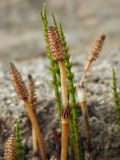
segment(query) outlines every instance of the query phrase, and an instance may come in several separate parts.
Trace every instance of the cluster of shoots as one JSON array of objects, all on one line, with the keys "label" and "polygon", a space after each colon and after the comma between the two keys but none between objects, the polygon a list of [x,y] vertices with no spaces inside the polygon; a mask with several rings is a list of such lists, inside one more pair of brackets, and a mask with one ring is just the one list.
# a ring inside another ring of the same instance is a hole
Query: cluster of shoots
[{"label": "cluster of shoots", "polygon": [[[90,69],[91,64],[96,60],[99,55],[105,40],[106,35],[102,34],[98,37],[94,44],[84,68],[81,80],[79,82],[77,89],[78,98],[79,102],[76,101],[76,90],[74,84],[74,75],[71,70],[72,64],[70,61],[70,56],[68,53],[68,47],[61,24],[56,21],[54,14],[52,14],[53,24],[54,25],[50,26],[49,25],[46,14],[46,7],[44,3],[41,15],[42,23],[44,35],[45,37],[46,47],[48,51],[48,57],[50,61],[50,68],[52,75],[53,80],[52,81],[55,93],[55,100],[58,113],[60,117],[61,137],[58,136],[56,127],[52,130],[55,138],[56,145],[58,145],[59,150],[58,154],[60,160],[67,160],[71,156],[73,160],[91,160],[93,159],[92,155],[91,132],[88,113],[87,102],[85,91],[85,81],[87,73]],[[22,78],[21,74],[12,62],[10,65],[10,74],[13,85],[19,97],[24,103],[25,109],[27,110],[29,119],[30,119],[32,126],[33,149],[34,153],[34,158],[38,160],[40,156],[42,160],[47,160],[47,151],[41,129],[36,116],[36,104],[37,100],[35,92],[35,84],[32,75],[28,75],[28,84],[26,85]],[[84,155],[81,151],[80,140],[80,123],[78,120],[78,102],[82,113],[83,117],[86,128],[86,142],[85,151]],[[10,153],[14,156],[18,155],[18,152],[16,152],[14,147],[12,147]],[[11,140],[8,140],[8,144],[10,142],[13,144],[9,146],[14,146],[15,141],[12,134],[12,138],[10,137]],[[4,160],[12,160],[6,157],[7,152],[5,152]],[[57,159],[53,155],[50,159]],[[12,158],[15,159],[17,158]],[[19,138],[19,134],[18,135]]]}]

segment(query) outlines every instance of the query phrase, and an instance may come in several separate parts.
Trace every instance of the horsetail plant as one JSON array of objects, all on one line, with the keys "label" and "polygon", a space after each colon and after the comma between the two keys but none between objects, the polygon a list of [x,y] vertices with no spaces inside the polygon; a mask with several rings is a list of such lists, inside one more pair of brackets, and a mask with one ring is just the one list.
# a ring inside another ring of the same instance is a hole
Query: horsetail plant
[{"label": "horsetail plant", "polygon": [[58,26],[57,22],[53,13],[52,12],[52,17],[54,25],[54,26],[59,32],[60,37],[63,45],[64,51],[63,53],[65,57],[65,63],[67,75],[68,83],[68,90],[69,100],[72,108],[73,106],[76,107],[76,102],[75,89],[73,81],[74,75],[71,70],[72,68],[72,63],[70,61],[70,55],[68,53],[69,47],[67,46],[67,42],[66,42],[64,34],[61,23],[59,25],[59,29]]},{"label": "horsetail plant", "polygon": [[85,79],[87,73],[90,68],[90,67],[94,60],[95,61],[96,60],[100,53],[102,49],[104,42],[106,38],[106,36],[103,32],[96,40],[95,43],[94,43],[92,48],[89,54],[88,59],[88,60],[85,65],[84,68],[83,74],[80,82],[81,87]]},{"label": "horsetail plant", "polygon": [[[28,77],[28,99],[30,103],[34,113],[36,114],[36,107],[37,101],[35,89],[35,83],[32,77],[33,76],[29,74]],[[37,160],[37,156],[39,159],[39,150],[38,145],[37,138],[35,134],[35,131],[32,125],[32,133],[33,147],[34,156]]]},{"label": "horsetail plant", "polygon": [[41,156],[42,160],[46,160],[46,150],[45,143],[43,139],[42,132],[41,134],[40,126],[37,119],[35,114],[33,110],[32,104],[29,102],[28,95],[28,91],[26,86],[23,80],[22,79],[20,72],[19,72],[16,67],[12,62],[10,65],[10,74],[13,85],[14,86],[17,93],[19,97],[23,100],[25,108],[27,109],[28,115],[31,121],[33,127],[35,131],[35,133],[38,143],[41,154]]},{"label": "horsetail plant", "polygon": [[[63,87],[63,88],[67,87],[66,91],[68,90],[67,97],[68,95],[68,102],[66,103],[70,103],[70,107],[71,113],[70,112],[71,117],[70,121],[71,134],[70,136],[71,146],[73,149],[76,156],[74,156],[78,159],[76,160],[80,160],[80,154],[79,137],[78,123],[77,116],[77,108],[75,94],[75,88],[73,82],[74,75],[71,70],[72,64],[70,61],[70,55],[68,55],[68,48],[62,28],[62,26],[60,23],[60,28],[57,27],[59,27],[57,22],[53,13],[52,14],[53,23],[54,25],[54,29],[55,29],[57,33],[58,31],[60,36],[60,40],[62,43],[62,53],[64,57],[65,57],[64,62],[65,67],[64,72],[62,75],[65,75],[66,73],[66,78],[68,82],[68,84]],[[49,59],[53,61],[54,62],[52,70],[56,70],[55,69],[57,65],[57,69],[58,68],[56,72],[52,73],[53,75],[54,88],[56,96],[61,107],[61,101],[59,89],[59,83],[60,75],[58,65],[59,63],[59,66],[62,70],[63,64],[62,64],[61,68],[60,66],[61,62],[55,62],[53,58],[51,56],[52,51],[49,44],[48,43],[48,33],[46,32],[48,28],[48,23],[46,15],[46,7],[44,3],[43,8],[41,15],[43,27],[45,39],[47,44],[48,54]],[[58,42],[57,45],[59,46]],[[62,88],[61,90],[63,91]],[[55,67],[54,65],[55,63]]]},{"label": "horsetail plant", "polygon": [[88,71],[89,70],[92,63],[96,60],[99,55],[104,43],[106,36],[105,34],[101,34],[97,39],[94,44],[90,53],[88,57],[88,60],[85,65],[82,77],[79,83],[78,88],[78,96],[80,103],[80,105],[83,116],[86,127],[86,137],[87,143],[85,156],[85,160],[92,160],[91,147],[91,140],[90,125],[88,117],[88,110],[86,102],[87,102],[86,100],[86,96],[84,86],[84,81],[86,77],[86,75]]},{"label": "horsetail plant", "polygon": [[[75,147],[74,147],[75,145],[74,145],[74,135],[73,134],[74,131],[73,131],[73,125],[72,125],[72,122],[70,122],[70,135],[69,135],[70,136],[69,139],[70,139],[71,153],[72,153],[72,151],[75,151]],[[53,20],[54,28],[57,30],[57,32],[59,32],[59,36],[60,36],[64,49],[64,52],[62,53],[63,54],[65,55],[65,52],[66,51],[64,46],[64,43],[61,36],[60,29],[58,28],[59,27],[57,22],[55,16],[54,16],[54,13],[52,13],[52,20]],[[66,56],[64,61],[65,62],[67,57]],[[67,88],[68,88],[68,84],[67,84]],[[68,91],[68,95],[69,95],[69,91]],[[68,99],[69,99],[69,96],[68,96]],[[70,120],[71,121],[71,119]],[[69,100],[68,100],[69,101]]]},{"label": "horsetail plant", "polygon": [[24,153],[22,145],[20,133],[19,120],[17,120],[16,127],[16,132],[15,136],[16,146],[15,144],[16,148],[16,159],[19,160],[24,160],[25,156],[24,158]]},{"label": "horsetail plant", "polygon": [[117,119],[116,117],[117,121],[117,123],[120,127],[120,93],[118,91],[117,80],[116,73],[113,67],[112,72],[112,84],[113,94],[115,106],[116,111],[117,115]]},{"label": "horsetail plant", "polygon": [[67,76],[68,84],[68,95],[70,96],[68,96],[70,104],[71,104],[71,107],[76,107],[76,103],[75,88],[73,80],[74,78],[74,73],[71,71],[72,67],[72,63],[70,61],[70,55],[68,53],[69,48],[65,39],[65,37],[62,27],[61,22],[59,25],[59,29],[58,26],[57,22],[53,13],[52,12],[52,17],[54,25],[54,26],[59,32],[60,37],[63,45],[64,51],[63,53],[65,57],[65,63]]},{"label": "horsetail plant", "polygon": [[79,142],[79,135],[80,133],[78,127],[77,109],[76,95],[75,91],[76,92],[73,80],[74,79],[74,75],[71,70],[72,68],[72,63],[70,61],[70,55],[68,53],[69,48],[65,39],[64,33],[62,27],[61,22],[59,25],[59,29],[58,26],[57,22],[54,15],[55,14],[52,14],[52,18],[53,20],[54,26],[59,32],[60,37],[63,45],[64,51],[63,53],[65,57],[64,63],[65,62],[66,73],[66,77],[68,82],[67,86],[68,84],[68,98],[70,109],[71,118],[70,119],[70,133],[71,131],[70,137],[71,149],[74,150],[75,155],[73,156],[75,156],[77,160],[79,160],[81,156]]},{"label": "horsetail plant", "polygon": [[58,30],[54,27],[49,27],[48,32],[48,40],[52,55],[54,60],[58,61],[59,69],[60,69],[61,85],[61,89],[62,103],[63,107],[61,115],[62,128],[61,147],[61,160],[67,160],[68,143],[68,136],[69,120],[69,109],[68,94],[67,85],[66,70],[64,62],[65,58],[64,54],[64,50],[62,42],[60,38]]},{"label": "horsetail plant", "polygon": [[68,85],[68,89],[69,103],[71,111],[70,110],[71,118],[72,123],[70,123],[71,127],[70,127],[72,131],[71,132],[73,138],[72,142],[73,141],[75,155],[77,160],[83,159],[81,157],[79,142],[79,138],[80,132],[78,128],[78,122],[77,107],[76,96],[76,92],[73,80],[74,79],[74,75],[71,70],[72,68],[72,63],[70,61],[70,55],[68,53],[69,48],[65,39],[64,33],[62,27],[61,23],[59,26],[60,28],[60,34],[64,48],[64,53],[66,57],[65,62],[66,69],[67,75]]},{"label": "horsetail plant", "polygon": [[68,95],[71,106],[72,108],[73,106],[76,107],[76,102],[75,89],[73,80],[74,76],[74,75],[71,70],[72,68],[72,63],[70,61],[70,55],[68,53],[69,47],[67,46],[67,42],[66,42],[64,34],[61,23],[59,25],[59,29],[58,26],[57,22],[53,13],[52,12],[52,17],[54,25],[54,26],[59,32],[60,37],[63,45],[64,51],[63,53],[65,57],[66,74],[67,75],[68,83]]},{"label": "horsetail plant", "polygon": [[60,113],[61,111],[61,99],[59,90],[60,82],[60,75],[59,77],[60,72],[59,69],[58,64],[53,58],[51,55],[51,52],[48,41],[48,24],[46,12],[46,5],[44,2],[41,14],[42,25],[43,29],[44,35],[46,46],[48,53],[48,57],[50,61],[50,70],[52,74],[52,83],[54,87],[55,95],[55,100],[58,112]]},{"label": "horsetail plant", "polygon": [[64,53],[63,55],[64,51],[64,50],[62,42],[60,38],[59,33],[55,27],[49,27],[48,32],[48,40],[51,51],[51,55],[53,56],[53,59],[57,61],[59,66],[60,71],[61,83],[61,91],[63,107],[68,107],[68,98],[67,85],[66,70],[64,62],[65,58]]}]

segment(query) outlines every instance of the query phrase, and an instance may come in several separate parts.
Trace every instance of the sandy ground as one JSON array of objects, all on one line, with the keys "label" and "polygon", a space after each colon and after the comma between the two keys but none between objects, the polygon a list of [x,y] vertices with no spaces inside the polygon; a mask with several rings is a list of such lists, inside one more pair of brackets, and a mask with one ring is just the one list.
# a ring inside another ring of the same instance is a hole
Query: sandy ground
[{"label": "sandy ground", "polygon": [[[105,32],[108,35],[105,47],[104,48],[105,53],[109,53],[112,49],[120,46],[119,42],[120,40],[120,0],[106,0],[108,1],[100,0],[74,0],[76,1],[69,0],[63,1],[65,0],[58,1],[54,0],[50,0],[46,2],[47,4],[48,12],[50,23],[51,21],[50,14],[53,10],[58,20],[62,22],[66,37],[67,37],[68,43],[70,47],[71,54],[80,54],[86,52],[88,52],[91,45],[96,38],[101,32]],[[40,18],[40,11],[42,2],[37,0],[36,1],[28,0],[25,1],[21,0],[1,0],[0,3],[0,61],[8,62],[16,59],[19,60],[26,60],[29,58],[34,58],[40,56],[45,56],[44,38],[43,37],[42,28]]]}]

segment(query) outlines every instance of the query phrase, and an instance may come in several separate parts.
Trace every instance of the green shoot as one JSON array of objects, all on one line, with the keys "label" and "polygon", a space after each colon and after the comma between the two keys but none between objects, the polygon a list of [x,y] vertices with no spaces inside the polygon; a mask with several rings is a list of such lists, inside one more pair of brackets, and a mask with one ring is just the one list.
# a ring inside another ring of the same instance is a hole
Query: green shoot
[{"label": "green shoot", "polygon": [[57,62],[53,60],[52,55],[51,57],[51,52],[48,42],[48,32],[47,34],[48,28],[48,23],[46,13],[46,6],[44,2],[41,14],[41,17],[43,29],[45,39],[47,51],[48,51],[48,57],[50,61],[50,70],[52,74],[52,83],[54,87],[55,95],[55,100],[58,112],[60,113],[61,111],[61,99],[59,91],[60,82],[59,73],[60,75],[59,71],[59,68]]},{"label": "green shoot", "polygon": [[117,123],[120,127],[120,96],[118,91],[117,82],[116,73],[114,69],[112,71],[113,74],[112,75],[113,82],[112,83],[113,94],[115,106],[116,111],[117,115]]},{"label": "green shoot", "polygon": [[24,160],[24,153],[21,140],[20,134],[19,121],[20,120],[17,120],[16,129],[16,154],[17,160]]}]

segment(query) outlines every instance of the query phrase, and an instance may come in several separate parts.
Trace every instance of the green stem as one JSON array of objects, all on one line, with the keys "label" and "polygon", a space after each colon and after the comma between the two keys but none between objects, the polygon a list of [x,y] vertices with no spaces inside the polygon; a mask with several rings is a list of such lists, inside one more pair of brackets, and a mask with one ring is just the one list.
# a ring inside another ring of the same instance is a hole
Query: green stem
[{"label": "green stem", "polygon": [[21,140],[20,134],[19,121],[20,120],[17,120],[16,129],[16,156],[17,160],[24,160],[24,154]]},{"label": "green stem", "polygon": [[113,78],[112,82],[113,80],[112,84],[113,94],[115,106],[116,111],[117,115],[117,123],[120,127],[120,96],[118,92],[117,81],[115,70],[113,68],[112,73],[113,71],[112,80]]},{"label": "green stem", "polygon": [[51,52],[48,41],[48,31],[47,33],[48,29],[48,23],[46,13],[46,6],[47,5],[43,4],[43,8],[41,14],[42,23],[44,35],[46,44],[46,47],[48,51],[48,57],[50,61],[50,68],[52,75],[52,80],[53,78],[52,82],[54,87],[55,95],[55,100],[58,112],[60,113],[61,111],[61,99],[59,91],[60,80],[59,79],[59,68],[57,62],[55,61],[54,60],[51,55]]}]

